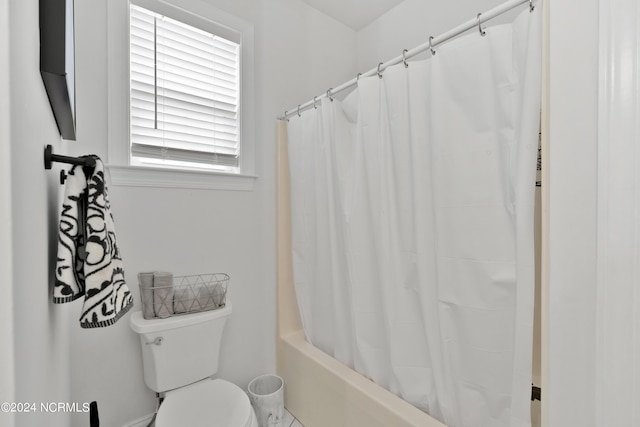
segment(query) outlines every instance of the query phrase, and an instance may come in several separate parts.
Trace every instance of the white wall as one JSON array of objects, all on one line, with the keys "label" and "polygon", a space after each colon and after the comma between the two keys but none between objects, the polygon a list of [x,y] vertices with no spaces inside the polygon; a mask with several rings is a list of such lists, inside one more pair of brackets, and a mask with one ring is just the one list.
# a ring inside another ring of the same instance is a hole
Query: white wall
[{"label": "white wall", "polygon": [[561,2],[548,1],[550,47],[548,54],[549,75],[548,128],[548,265],[548,347],[545,364],[547,383],[543,385],[543,420],[551,427],[575,425],[588,427],[595,426],[596,391],[596,324],[594,315],[598,296],[596,292],[597,268],[597,133],[598,111],[598,0],[573,0]]},{"label": "white wall", "polygon": [[[376,67],[379,62],[383,62],[396,57],[402,54],[403,49],[411,49],[428,41],[429,36],[437,36],[475,17],[478,13],[485,12],[503,3],[506,0],[460,0],[452,1],[430,0],[405,0],[387,13],[358,32],[357,39],[357,66],[359,72],[365,72]],[[512,15],[508,14],[497,18],[483,25],[484,26],[497,24],[508,21]]]},{"label": "white wall", "polygon": [[640,17],[637,0],[600,0],[598,13],[599,35],[599,57],[598,166],[598,218],[598,264],[596,322],[596,396],[595,425],[630,426],[640,425],[640,413],[636,406],[640,396],[640,319],[638,312],[640,297],[638,275],[640,256],[639,210],[640,206],[640,152],[637,145],[640,140],[640,100],[637,95],[640,90],[640,53],[637,48],[640,35]]},{"label": "white wall", "polygon": [[[10,90],[9,80],[3,76],[9,76],[10,49],[9,36],[9,0],[0,0],[0,77],[0,141],[0,281],[5,284],[3,288],[3,296],[0,300],[0,341],[4,343],[6,351],[0,352],[0,402],[10,402],[15,400],[15,377],[14,370],[15,366],[13,348],[14,341],[13,328],[13,273],[12,240],[10,239],[12,227],[11,218],[12,211],[10,202],[11,198],[11,159],[10,155],[11,127],[10,113],[11,105],[8,95]],[[5,426],[11,427],[15,425],[14,414],[0,414],[0,419]]]},{"label": "white wall", "polygon": [[[51,304],[51,289],[56,238],[56,222],[59,190],[55,174],[43,169],[43,149],[46,144],[52,144],[56,150],[60,147],[60,137],[52,115],[39,72],[38,0],[10,1],[8,19],[10,43],[9,61],[10,89],[10,141],[2,141],[10,145],[11,199],[12,231],[10,240],[12,252],[12,281],[2,286],[12,286],[14,315],[15,402],[65,402],[70,400],[70,357],[67,308]],[[16,426],[33,426],[44,425],[65,427],[69,425],[69,413],[46,414],[39,412],[19,414],[16,418]]]}]

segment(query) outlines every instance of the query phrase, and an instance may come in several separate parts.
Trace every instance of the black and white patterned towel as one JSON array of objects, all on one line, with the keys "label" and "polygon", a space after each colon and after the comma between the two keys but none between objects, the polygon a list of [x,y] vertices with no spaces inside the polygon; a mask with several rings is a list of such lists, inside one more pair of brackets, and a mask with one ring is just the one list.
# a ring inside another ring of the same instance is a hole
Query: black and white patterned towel
[{"label": "black and white patterned towel", "polygon": [[96,161],[96,167],[75,166],[69,171],[66,183],[64,200],[60,220],[56,272],[56,279],[53,295],[53,303],[64,303],[85,297],[79,324],[84,328],[106,327],[113,324],[133,306],[133,298],[125,282],[123,266],[117,244],[107,191],[102,161],[96,156],[92,156]]}]

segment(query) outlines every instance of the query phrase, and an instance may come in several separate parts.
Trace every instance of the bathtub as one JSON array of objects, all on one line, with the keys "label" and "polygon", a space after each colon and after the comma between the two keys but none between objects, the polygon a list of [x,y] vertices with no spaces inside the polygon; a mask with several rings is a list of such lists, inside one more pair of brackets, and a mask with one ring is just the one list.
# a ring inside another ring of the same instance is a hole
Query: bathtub
[{"label": "bathtub", "polygon": [[305,338],[298,312],[293,282],[291,251],[289,174],[286,141],[286,122],[278,121],[277,255],[277,372],[285,381],[285,407],[306,427],[390,427],[445,427],[443,424],[308,343]]},{"label": "bathtub", "polygon": [[277,347],[277,373],[285,380],[285,407],[306,427],[346,426],[351,427],[408,427],[412,426],[429,427],[445,427],[443,424],[334,359],[306,342],[302,330],[279,336]]}]

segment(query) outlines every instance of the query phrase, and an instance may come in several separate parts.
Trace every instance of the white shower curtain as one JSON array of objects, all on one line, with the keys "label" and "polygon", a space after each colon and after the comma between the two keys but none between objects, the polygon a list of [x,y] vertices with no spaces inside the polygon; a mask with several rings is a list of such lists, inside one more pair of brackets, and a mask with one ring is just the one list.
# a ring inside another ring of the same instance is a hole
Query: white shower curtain
[{"label": "white shower curtain", "polygon": [[530,427],[531,364],[534,278],[533,227],[535,175],[540,108],[541,6],[532,13],[525,11],[511,24],[487,28],[485,37],[473,32],[438,47],[435,57],[386,68],[382,77],[360,78],[357,89],[343,101],[323,99],[319,107],[292,118],[288,123],[294,281],[303,326],[308,341],[451,427]]}]

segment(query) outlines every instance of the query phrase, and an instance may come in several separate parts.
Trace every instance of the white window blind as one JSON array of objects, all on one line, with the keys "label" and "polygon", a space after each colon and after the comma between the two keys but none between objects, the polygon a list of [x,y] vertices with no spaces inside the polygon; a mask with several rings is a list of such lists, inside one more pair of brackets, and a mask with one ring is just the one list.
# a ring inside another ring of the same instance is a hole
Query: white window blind
[{"label": "white window blind", "polygon": [[239,86],[239,44],[234,42],[132,4],[130,19],[130,74],[131,150],[132,162],[141,164],[159,162],[174,166],[198,166],[232,169],[238,167],[240,150]]}]

